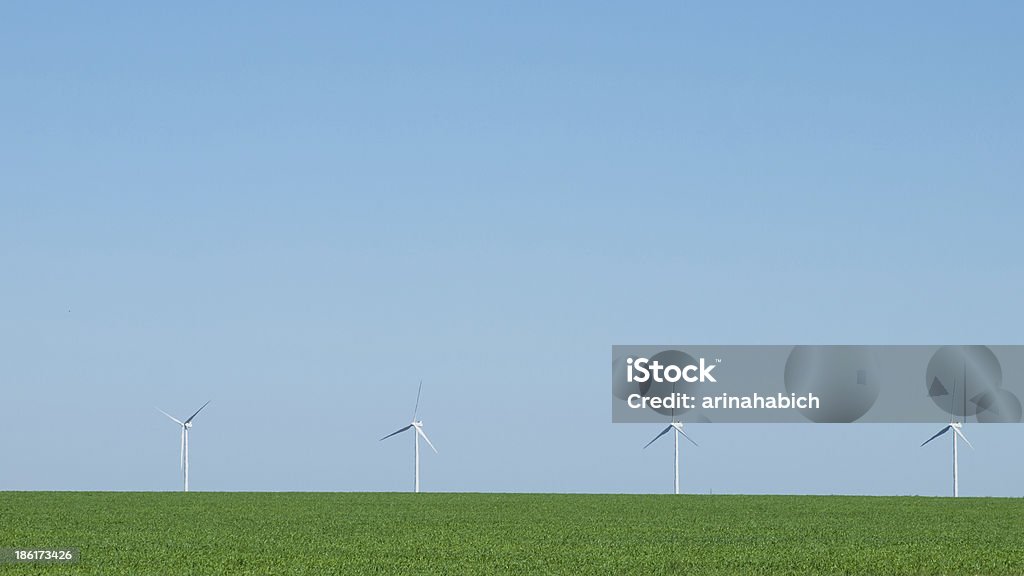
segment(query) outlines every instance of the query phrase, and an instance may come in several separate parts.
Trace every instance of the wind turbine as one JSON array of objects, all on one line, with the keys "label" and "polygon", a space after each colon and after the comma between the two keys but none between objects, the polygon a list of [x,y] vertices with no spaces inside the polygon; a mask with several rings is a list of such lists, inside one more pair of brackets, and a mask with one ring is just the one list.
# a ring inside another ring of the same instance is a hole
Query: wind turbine
[{"label": "wind turbine", "polygon": [[411,428],[415,430],[414,440],[415,450],[415,473],[414,492],[420,492],[420,475],[419,471],[420,465],[420,451],[419,438],[422,437],[436,454],[437,450],[423,431],[423,422],[416,419],[422,386],[422,381],[420,381],[414,413],[412,420],[410,424],[380,439],[380,441],[404,432]]},{"label": "wind turbine", "polygon": [[[956,380],[954,376],[953,393],[951,397],[951,420],[950,424],[946,426],[923,443],[921,445],[922,447],[933,440],[952,430],[952,469],[953,497],[958,497],[958,454],[957,437],[959,436],[967,445],[973,449],[973,447],[961,431],[963,424],[956,420],[952,405],[955,400]],[[964,417],[966,421],[966,363],[964,369]]]},{"label": "wind turbine", "polygon": [[699,447],[699,445],[683,431],[683,424],[674,420],[670,424],[649,442],[644,446],[644,450],[665,434],[673,430],[676,432],[673,434],[674,442],[674,490],[675,494],[679,495],[679,437],[680,435],[695,445]]},{"label": "wind turbine", "polygon": [[157,408],[157,410],[181,426],[181,438],[180,467],[183,471],[184,491],[189,492],[189,462],[188,441],[189,431],[192,426],[192,420],[211,402],[209,401],[198,410],[191,416],[183,422],[177,419],[165,412]]}]

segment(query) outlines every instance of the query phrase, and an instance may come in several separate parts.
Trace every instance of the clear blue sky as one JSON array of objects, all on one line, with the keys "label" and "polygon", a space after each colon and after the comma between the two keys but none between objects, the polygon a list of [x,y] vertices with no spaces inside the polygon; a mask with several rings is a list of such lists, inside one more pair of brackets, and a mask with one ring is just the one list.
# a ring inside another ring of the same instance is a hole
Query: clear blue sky
[{"label": "clear blue sky", "polygon": [[[192,486],[198,490],[410,490],[411,437],[376,440],[409,421],[419,379],[425,380],[421,416],[440,453],[423,456],[423,489],[453,491],[670,492],[671,442],[640,450],[658,427],[610,424],[610,347],[614,344],[1021,343],[1024,87],[1021,3],[647,3],[418,3],[339,7],[329,3],[71,4],[12,2],[0,8],[0,407],[0,489],[177,490],[178,430],[153,407],[184,416],[212,398],[192,434]],[[919,447],[934,425],[693,425],[700,448],[683,452],[685,492],[948,494],[948,446]],[[961,452],[962,495],[1024,495],[1020,426],[967,425],[975,450]]]}]

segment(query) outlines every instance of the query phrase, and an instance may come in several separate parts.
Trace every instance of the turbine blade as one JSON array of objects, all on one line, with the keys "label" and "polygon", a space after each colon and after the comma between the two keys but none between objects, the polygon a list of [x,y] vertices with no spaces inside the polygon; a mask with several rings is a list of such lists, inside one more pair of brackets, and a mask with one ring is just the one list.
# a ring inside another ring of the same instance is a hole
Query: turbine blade
[{"label": "turbine blade", "polygon": [[951,424],[946,426],[937,433],[920,445],[923,446],[922,447],[933,440],[941,436],[952,428]]},{"label": "turbine blade", "polygon": [[185,438],[186,430],[184,426],[182,426],[181,431],[180,454],[179,468],[180,470],[184,468],[185,451]]},{"label": "turbine blade", "polygon": [[200,412],[211,402],[209,401],[208,400],[205,404],[190,417],[185,421],[186,424],[191,422],[196,416]]},{"label": "turbine blade", "polygon": [[437,453],[436,449],[429,439],[420,427],[416,427],[417,432],[427,443],[433,450],[436,454]]},{"label": "turbine blade", "polygon": [[418,406],[422,389],[422,379],[420,381],[418,389],[416,402],[414,410],[414,414],[412,419],[414,422],[418,413]]},{"label": "turbine blade", "polygon": [[699,444],[698,444],[684,432],[681,428],[677,428],[677,432],[692,443],[694,446],[699,447]]},{"label": "turbine blade", "polygon": [[384,437],[380,438],[380,442],[381,441],[390,437],[396,435],[409,429],[413,427],[412,423],[392,433],[387,435]]},{"label": "turbine blade", "polygon": [[968,391],[966,362],[965,360],[964,365],[963,379],[964,391],[963,396],[964,422],[968,421],[967,420],[967,397]]},{"label": "turbine blade", "polygon": [[652,444],[658,439],[673,429],[673,426],[669,425],[642,448],[645,449]]},{"label": "turbine blade", "polygon": [[971,448],[973,449],[973,446],[967,439],[960,430],[954,428],[954,432]]},{"label": "turbine blade", "polygon": [[957,380],[954,376],[953,382],[952,393],[950,400],[950,411],[951,419],[955,421],[955,397],[957,385]]},{"label": "turbine blade", "polygon": [[184,424],[179,420],[170,415],[163,411],[158,408],[156,408],[157,410],[175,422],[180,425]]}]

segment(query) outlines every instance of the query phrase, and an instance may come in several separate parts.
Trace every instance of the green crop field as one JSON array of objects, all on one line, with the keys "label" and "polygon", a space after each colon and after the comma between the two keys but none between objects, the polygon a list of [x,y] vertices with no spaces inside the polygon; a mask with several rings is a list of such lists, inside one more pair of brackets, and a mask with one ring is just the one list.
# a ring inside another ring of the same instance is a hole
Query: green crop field
[{"label": "green crop field", "polygon": [[82,557],[76,564],[0,564],[0,574],[189,575],[220,574],[741,574],[1024,574],[1024,500],[878,497],[429,494],[294,493],[0,493],[0,548],[78,548]]}]

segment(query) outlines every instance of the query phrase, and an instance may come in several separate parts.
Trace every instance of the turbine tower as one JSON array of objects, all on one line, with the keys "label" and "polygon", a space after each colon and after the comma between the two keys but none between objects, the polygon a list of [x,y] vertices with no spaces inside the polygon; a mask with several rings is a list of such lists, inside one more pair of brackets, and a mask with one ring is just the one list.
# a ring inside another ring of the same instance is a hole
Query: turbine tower
[{"label": "turbine tower", "polygon": [[674,493],[678,495],[680,493],[679,488],[679,436],[683,437],[699,448],[699,445],[683,431],[683,424],[675,420],[670,424],[649,442],[643,447],[645,449],[661,437],[667,433],[674,430],[676,434],[673,434],[674,442]]},{"label": "turbine tower", "polygon": [[193,414],[193,415],[183,422],[177,419],[165,412],[157,408],[157,410],[181,426],[181,430],[180,467],[183,472],[184,491],[189,492],[189,461],[188,442],[189,430],[191,429],[193,419],[211,402],[209,401]]},{"label": "turbine tower", "polygon": [[413,417],[410,424],[380,439],[380,441],[396,435],[411,429],[415,429],[414,440],[414,458],[415,462],[414,467],[415,472],[414,485],[414,490],[416,493],[420,492],[420,475],[419,471],[420,465],[420,451],[419,438],[422,437],[436,454],[438,452],[423,430],[423,422],[416,419],[422,386],[422,381],[420,381]]},{"label": "turbine tower", "polygon": [[[967,445],[973,449],[974,448],[961,431],[963,424],[956,420],[953,408],[953,403],[955,402],[956,380],[954,377],[953,389],[953,393],[951,397],[951,420],[950,424],[946,426],[923,443],[921,445],[922,447],[933,440],[951,430],[953,431],[952,438],[952,487],[953,497],[958,497],[959,493],[958,484],[958,454],[957,437],[959,436]],[[964,369],[964,418],[966,421],[966,397],[967,393],[966,386],[966,363]]]}]

